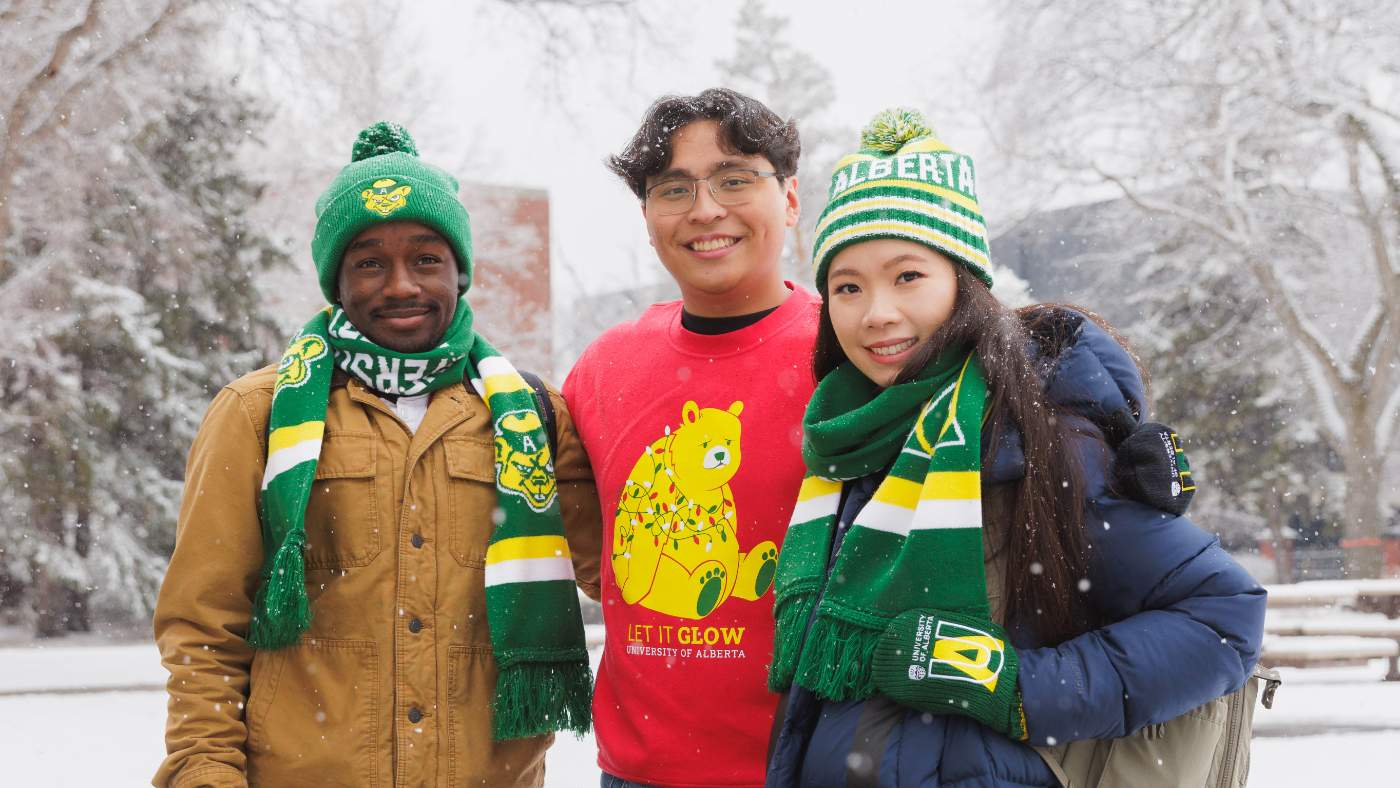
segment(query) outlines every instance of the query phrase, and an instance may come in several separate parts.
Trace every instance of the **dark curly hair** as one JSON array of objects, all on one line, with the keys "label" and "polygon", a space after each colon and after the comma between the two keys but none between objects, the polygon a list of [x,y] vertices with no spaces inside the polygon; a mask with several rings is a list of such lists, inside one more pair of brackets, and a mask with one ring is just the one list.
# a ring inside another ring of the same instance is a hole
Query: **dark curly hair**
[{"label": "dark curly hair", "polygon": [[639,199],[645,199],[646,179],[668,169],[672,154],[671,142],[676,131],[688,124],[702,120],[712,120],[718,123],[721,149],[731,153],[764,156],[771,162],[780,180],[796,174],[801,148],[796,122],[781,118],[761,102],[727,88],[711,88],[695,96],[664,96],[650,106],[640,127],[623,151],[608,158],[607,167],[622,179]]}]

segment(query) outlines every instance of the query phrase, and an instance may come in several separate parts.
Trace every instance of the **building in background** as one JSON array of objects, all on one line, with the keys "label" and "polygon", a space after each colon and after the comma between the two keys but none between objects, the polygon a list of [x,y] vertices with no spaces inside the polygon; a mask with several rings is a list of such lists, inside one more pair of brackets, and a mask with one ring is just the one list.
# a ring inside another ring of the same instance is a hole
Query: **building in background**
[{"label": "building in background", "polygon": [[476,329],[520,369],[531,370],[557,383],[553,378],[553,323],[552,318],[549,213],[549,197],[545,190],[465,183],[460,194],[472,219],[475,271],[470,297],[476,319]]}]

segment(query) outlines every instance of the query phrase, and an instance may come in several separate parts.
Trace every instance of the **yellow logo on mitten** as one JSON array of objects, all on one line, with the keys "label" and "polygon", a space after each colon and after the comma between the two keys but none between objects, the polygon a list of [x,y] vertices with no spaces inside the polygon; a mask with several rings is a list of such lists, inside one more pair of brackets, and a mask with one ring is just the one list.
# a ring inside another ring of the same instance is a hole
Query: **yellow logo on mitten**
[{"label": "yellow logo on mitten", "polygon": [[[981,630],[946,620],[938,620],[933,631],[932,653],[929,661],[928,678],[965,681],[984,686],[991,692],[995,692],[998,678],[1004,664],[1004,642]],[[938,666],[945,666],[963,675],[954,675],[945,670],[940,670]]]}]

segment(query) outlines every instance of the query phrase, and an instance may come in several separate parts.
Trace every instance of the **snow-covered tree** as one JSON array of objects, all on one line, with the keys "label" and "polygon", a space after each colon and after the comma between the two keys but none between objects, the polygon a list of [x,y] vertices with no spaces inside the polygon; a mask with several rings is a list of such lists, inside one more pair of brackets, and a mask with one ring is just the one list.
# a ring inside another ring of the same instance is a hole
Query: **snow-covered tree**
[{"label": "snow-covered tree", "polygon": [[276,338],[254,282],[260,272],[284,262],[284,256],[244,219],[261,188],[242,175],[235,164],[259,123],[251,98],[208,70],[197,45],[213,18],[179,3],[109,3],[93,0],[5,12],[25,17],[19,27],[0,26],[0,35],[29,36],[4,48],[4,72],[26,75],[1,95],[6,132],[0,183],[0,300],[8,319],[0,344],[0,440],[8,448],[0,462],[0,575],[26,592],[13,597],[41,636],[91,628],[97,621],[129,621],[148,614],[173,538],[186,452],[209,397],[231,378],[263,363]]},{"label": "snow-covered tree", "polygon": [[[1137,222],[1174,222],[1193,236],[1183,253],[1158,261],[1191,273],[1205,288],[1230,285],[1259,309],[1230,316],[1211,339],[1223,363],[1271,381],[1239,408],[1261,407],[1303,389],[1310,418],[1340,458],[1345,478],[1344,525],[1349,537],[1367,539],[1380,535],[1383,469],[1395,440],[1400,392],[1400,133],[1400,18],[1384,0],[1233,0],[1229,2],[1132,0],[1107,8],[1090,0],[1005,4],[1006,35],[989,80],[990,125],[1002,151],[1018,165],[1011,176],[1024,197],[1041,202],[1120,194],[1139,209]],[[1278,366],[1268,365],[1269,354],[1232,355],[1231,342],[1245,331],[1264,331],[1279,354]],[[1175,325],[1188,331],[1197,315],[1185,315]],[[1230,402],[1212,402],[1216,410],[1231,410]],[[1178,295],[1165,291],[1159,304]]]},{"label": "snow-covered tree", "polygon": [[[1143,256],[1123,302],[1139,319],[1124,324],[1138,351],[1149,360],[1158,418],[1179,429],[1196,471],[1200,494],[1195,510],[1204,524],[1224,530],[1230,519],[1212,515],[1240,511],[1265,519],[1286,518],[1293,501],[1302,495],[1326,507],[1333,517],[1339,514],[1331,499],[1339,486],[1338,461],[1318,423],[1307,390],[1280,379],[1280,371],[1289,368],[1292,352],[1275,320],[1254,318],[1269,311],[1264,296],[1242,268],[1202,272],[1190,262],[1220,255],[1212,238],[1199,238],[1185,226]],[[1258,534],[1221,534],[1239,544]]]}]

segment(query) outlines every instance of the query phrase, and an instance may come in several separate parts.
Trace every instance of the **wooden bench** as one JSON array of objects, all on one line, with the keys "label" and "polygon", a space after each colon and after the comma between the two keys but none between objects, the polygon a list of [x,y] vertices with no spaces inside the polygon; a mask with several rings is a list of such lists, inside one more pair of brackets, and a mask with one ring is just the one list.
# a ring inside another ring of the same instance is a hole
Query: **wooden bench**
[{"label": "wooden bench", "polygon": [[1264,644],[1261,659],[1271,666],[1307,667],[1363,664],[1372,659],[1387,658],[1389,667],[1385,680],[1400,681],[1400,620],[1365,620],[1270,621],[1266,619]]},{"label": "wooden bench", "polygon": [[[1385,658],[1390,662],[1386,681],[1400,681],[1400,605],[1400,578],[1318,581],[1267,586],[1269,615],[1265,623],[1266,636],[1261,659],[1268,665],[1298,667],[1363,664],[1372,659]],[[1380,612],[1388,618],[1345,614],[1335,615],[1330,611],[1345,609]],[[1309,617],[1304,608],[1324,609],[1318,617]],[[1289,611],[1283,619],[1273,612],[1285,609]]]},{"label": "wooden bench", "polygon": [[1400,577],[1378,579],[1319,581],[1265,586],[1268,593],[1268,605],[1270,609],[1329,606],[1341,606],[1381,612],[1392,618],[1400,617]]}]

